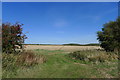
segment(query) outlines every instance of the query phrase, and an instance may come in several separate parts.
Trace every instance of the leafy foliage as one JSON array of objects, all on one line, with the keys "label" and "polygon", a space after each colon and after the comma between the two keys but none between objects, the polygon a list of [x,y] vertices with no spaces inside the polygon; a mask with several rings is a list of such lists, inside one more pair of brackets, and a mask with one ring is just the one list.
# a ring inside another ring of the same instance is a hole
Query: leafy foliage
[{"label": "leafy foliage", "polygon": [[16,49],[22,49],[23,47],[22,48],[22,43],[24,43],[24,40],[27,38],[25,34],[22,33],[23,28],[22,27],[23,24],[21,24],[17,23],[12,25],[13,24],[7,23],[3,23],[2,26],[2,44],[3,52],[7,53],[11,53],[16,52]]},{"label": "leafy foliage", "polygon": [[107,51],[111,51],[118,52],[119,51],[120,43],[120,16],[116,21],[112,21],[103,25],[104,27],[103,26],[102,31],[98,31],[97,33],[99,42],[101,43],[101,47],[105,49]]}]

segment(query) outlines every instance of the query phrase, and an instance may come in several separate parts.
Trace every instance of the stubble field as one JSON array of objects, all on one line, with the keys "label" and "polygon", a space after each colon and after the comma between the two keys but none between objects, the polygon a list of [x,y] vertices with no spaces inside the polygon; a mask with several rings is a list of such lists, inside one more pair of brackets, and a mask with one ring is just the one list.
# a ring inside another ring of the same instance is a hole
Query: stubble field
[{"label": "stubble field", "polygon": [[25,45],[25,49],[28,50],[42,49],[49,50],[61,50],[69,52],[75,51],[86,50],[94,50],[101,49],[101,47],[99,46],[71,46],[57,45]]}]

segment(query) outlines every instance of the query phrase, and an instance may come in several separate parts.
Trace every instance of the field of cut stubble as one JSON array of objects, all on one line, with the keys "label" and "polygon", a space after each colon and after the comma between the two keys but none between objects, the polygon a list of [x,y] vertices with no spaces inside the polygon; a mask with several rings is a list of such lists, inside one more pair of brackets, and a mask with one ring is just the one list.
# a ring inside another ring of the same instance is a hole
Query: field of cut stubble
[{"label": "field of cut stubble", "polygon": [[28,50],[40,49],[51,50],[61,50],[69,52],[74,51],[87,50],[92,50],[101,49],[101,47],[99,46],[71,46],[57,45],[25,45],[25,49]]}]

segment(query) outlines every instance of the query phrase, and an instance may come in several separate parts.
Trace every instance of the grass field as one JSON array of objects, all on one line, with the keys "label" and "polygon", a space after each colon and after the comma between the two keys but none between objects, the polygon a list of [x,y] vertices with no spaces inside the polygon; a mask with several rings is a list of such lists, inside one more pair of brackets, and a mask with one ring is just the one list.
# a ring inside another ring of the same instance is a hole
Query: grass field
[{"label": "grass field", "polygon": [[[77,59],[74,59],[69,56],[69,53],[72,53],[67,51],[61,50],[47,50],[39,49],[35,49],[33,50],[36,55],[42,55],[46,56],[47,60],[45,63],[40,64],[36,65],[33,67],[21,68],[18,69],[16,74],[15,74],[12,72],[7,72],[10,74],[4,74],[5,78],[10,78],[8,77],[15,78],[117,78],[118,76],[118,61],[116,60],[112,60],[108,62],[97,63],[87,62]],[[101,50],[100,52],[102,52]]]}]

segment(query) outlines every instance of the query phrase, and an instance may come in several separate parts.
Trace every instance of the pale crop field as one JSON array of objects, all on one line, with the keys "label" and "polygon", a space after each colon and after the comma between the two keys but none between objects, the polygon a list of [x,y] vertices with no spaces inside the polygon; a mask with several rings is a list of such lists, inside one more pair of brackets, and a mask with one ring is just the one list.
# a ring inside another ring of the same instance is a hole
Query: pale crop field
[{"label": "pale crop field", "polygon": [[103,49],[99,46],[71,46],[57,45],[25,45],[25,49],[28,50],[42,49],[49,50],[61,50],[69,52],[74,51],[87,50],[92,50],[99,49]]}]

